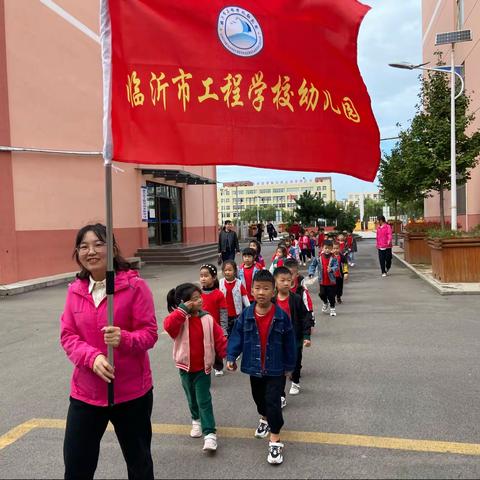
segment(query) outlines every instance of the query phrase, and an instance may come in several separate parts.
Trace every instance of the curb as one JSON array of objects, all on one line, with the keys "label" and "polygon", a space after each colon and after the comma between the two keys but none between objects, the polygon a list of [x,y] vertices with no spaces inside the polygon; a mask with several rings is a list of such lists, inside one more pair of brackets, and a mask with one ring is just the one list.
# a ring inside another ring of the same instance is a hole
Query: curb
[{"label": "curb", "polygon": [[424,281],[438,293],[443,296],[456,295],[480,295],[480,291],[463,291],[459,289],[455,289],[454,284],[441,284],[421,272],[413,266],[400,257],[396,253],[392,253],[394,258],[403,265],[413,272],[420,278]]}]

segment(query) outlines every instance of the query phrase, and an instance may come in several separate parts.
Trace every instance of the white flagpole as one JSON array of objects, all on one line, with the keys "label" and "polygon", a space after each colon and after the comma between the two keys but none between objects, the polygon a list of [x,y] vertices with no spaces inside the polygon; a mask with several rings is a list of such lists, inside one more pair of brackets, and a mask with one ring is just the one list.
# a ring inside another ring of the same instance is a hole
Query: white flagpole
[{"label": "white flagpole", "polygon": [[[107,235],[107,263],[106,282],[107,304],[108,325],[113,327],[114,321],[113,309],[114,305],[114,280],[115,276],[113,260],[113,216],[112,193],[112,166],[113,150],[111,126],[111,27],[108,0],[101,0],[100,13],[100,23],[103,75],[103,135],[104,141],[103,154],[105,170],[106,225]],[[109,406],[114,406],[114,384],[112,380],[108,385],[108,402]],[[108,361],[114,367],[114,360],[113,347],[108,345]]]}]

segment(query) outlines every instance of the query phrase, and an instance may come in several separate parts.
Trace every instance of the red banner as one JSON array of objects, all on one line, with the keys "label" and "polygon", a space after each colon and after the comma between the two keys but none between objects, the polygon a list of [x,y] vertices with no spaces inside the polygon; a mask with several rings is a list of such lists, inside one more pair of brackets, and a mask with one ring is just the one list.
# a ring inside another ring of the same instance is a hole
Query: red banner
[{"label": "red banner", "polygon": [[277,169],[345,173],[371,182],[376,174],[380,157],[379,131],[371,109],[370,99],[357,66],[357,35],[362,20],[369,8],[355,0],[234,0],[109,0],[112,54],[112,95],[111,115],[114,159],[118,161],[155,164],[198,165],[240,165]]}]

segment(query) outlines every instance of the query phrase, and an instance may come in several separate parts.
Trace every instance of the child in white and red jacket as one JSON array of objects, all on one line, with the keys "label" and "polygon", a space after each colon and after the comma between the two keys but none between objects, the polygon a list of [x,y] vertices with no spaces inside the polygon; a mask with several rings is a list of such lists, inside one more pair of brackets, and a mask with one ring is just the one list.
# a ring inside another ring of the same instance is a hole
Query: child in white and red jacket
[{"label": "child in white and red jacket", "polygon": [[224,359],[226,355],[226,339],[220,326],[209,313],[202,311],[202,290],[197,286],[187,282],[168,292],[167,298],[168,310],[172,313],[164,319],[164,329],[174,340],[173,355],[176,365],[179,369],[182,385],[186,395],[192,418],[192,427],[190,435],[194,439],[204,435],[204,451],[211,452],[217,450],[217,442],[216,429],[210,390],[211,382],[211,371],[216,358]]},{"label": "child in white and red jacket", "polygon": [[220,279],[219,284],[220,291],[224,294],[227,304],[228,316],[227,337],[229,337],[232,331],[234,325],[237,319],[242,312],[244,308],[250,306],[250,302],[247,291],[241,280],[238,278],[238,269],[235,261],[231,260],[228,260],[223,263],[222,268],[224,278]]}]

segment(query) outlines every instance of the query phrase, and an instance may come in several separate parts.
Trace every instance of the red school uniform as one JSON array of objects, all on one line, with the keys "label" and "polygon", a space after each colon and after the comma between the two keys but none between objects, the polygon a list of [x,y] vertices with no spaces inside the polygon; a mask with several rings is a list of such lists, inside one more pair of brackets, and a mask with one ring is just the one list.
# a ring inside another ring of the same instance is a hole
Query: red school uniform
[{"label": "red school uniform", "polygon": [[259,336],[261,348],[261,360],[262,368],[264,368],[265,364],[266,348],[270,327],[272,323],[275,311],[275,307],[272,303],[270,310],[264,315],[258,314],[255,307],[254,314]]},{"label": "red school uniform", "polygon": [[322,248],[325,240],[325,235],[324,233],[320,233],[318,236],[317,243],[318,247],[321,248]]},{"label": "red school uniform", "polygon": [[321,263],[322,269],[322,281],[321,285],[326,286],[332,286],[337,284],[334,280],[333,283],[330,279],[328,270],[331,257],[326,257],[323,253],[319,258]]},{"label": "red school uniform", "polygon": [[221,315],[220,312],[223,309],[227,310],[227,305],[225,297],[220,290],[217,288],[207,292],[202,292],[202,296],[203,304],[202,309],[210,314],[219,325],[221,325],[220,318]]},{"label": "red school uniform", "polygon": [[289,299],[290,298],[288,295],[286,299],[282,300],[277,296],[276,298],[276,302],[279,307],[291,318],[291,314],[290,310]]}]

